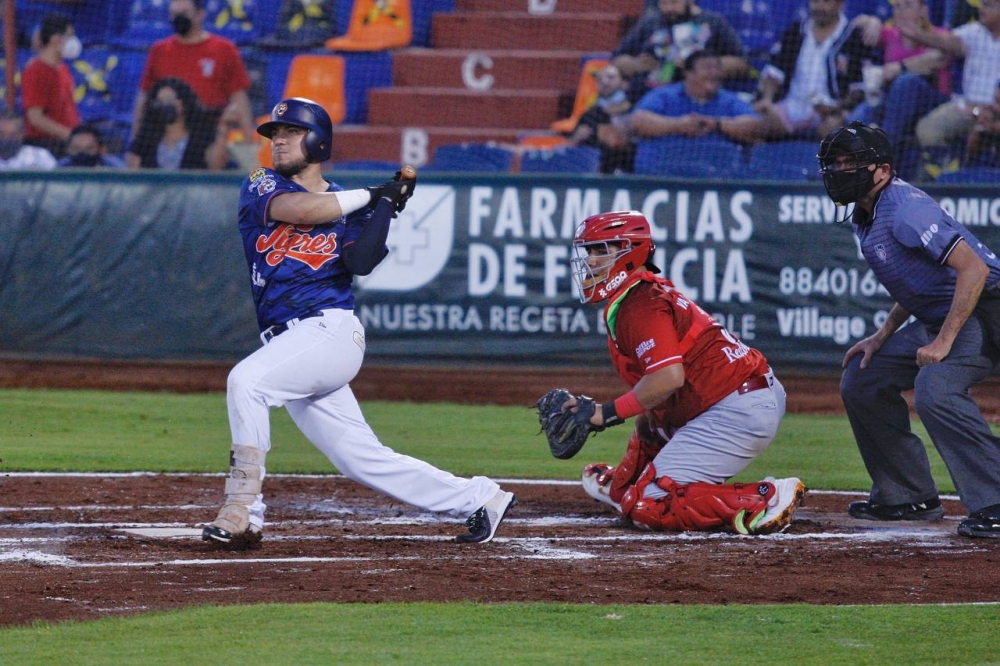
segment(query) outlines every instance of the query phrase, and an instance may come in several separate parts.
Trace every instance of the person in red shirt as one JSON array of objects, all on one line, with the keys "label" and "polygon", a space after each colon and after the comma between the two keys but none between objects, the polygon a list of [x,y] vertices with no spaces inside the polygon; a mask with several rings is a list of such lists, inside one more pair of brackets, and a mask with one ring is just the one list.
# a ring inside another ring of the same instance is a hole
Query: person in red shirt
[{"label": "person in red shirt", "polygon": [[[590,423],[601,428],[616,425],[633,416],[637,417],[623,460],[614,468],[605,463],[587,464],[581,480],[587,494],[612,506],[637,527],[653,530],[708,531],[727,529],[740,534],[767,534],[787,529],[807,489],[798,478],[765,479],[757,483],[726,484],[772,442],[785,412],[786,393],[762,353],[739,340],[669,282],[654,275],[660,270],[651,263],[654,247],[647,219],[636,210],[594,214],[577,227],[574,242],[573,274],[583,303],[607,302],[604,312],[612,361],[620,376],[632,389],[615,400],[597,405]],[[568,400],[564,409],[577,409],[577,400]]]},{"label": "person in red shirt", "polygon": [[64,59],[72,60],[80,56],[82,47],[68,18],[55,14],[51,14],[44,17],[39,28],[36,57],[30,60],[22,73],[21,94],[26,123],[25,139],[28,143],[46,148],[57,156],[62,154],[71,131],[80,124],[79,112],[73,97],[74,82]]},{"label": "person in red shirt", "polygon": [[256,134],[248,91],[251,83],[238,48],[233,42],[221,36],[209,33],[204,28],[205,12],[202,0],[170,0],[168,7],[171,23],[176,34],[156,42],[149,52],[136,100],[133,118],[133,131],[137,130],[148,93],[156,82],[165,78],[177,78],[188,84],[194,91],[202,105],[219,117],[236,115],[245,142],[254,142]]}]

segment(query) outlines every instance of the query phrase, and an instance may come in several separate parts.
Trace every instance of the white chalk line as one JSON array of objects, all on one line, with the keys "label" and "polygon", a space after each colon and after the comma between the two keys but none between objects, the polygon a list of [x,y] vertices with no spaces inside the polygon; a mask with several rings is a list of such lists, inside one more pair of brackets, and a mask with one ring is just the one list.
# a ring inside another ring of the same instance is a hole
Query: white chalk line
[{"label": "white chalk line", "polygon": [[[631,532],[623,534],[546,537],[497,537],[494,542],[510,545],[526,552],[517,556],[493,554],[508,559],[587,559],[607,556],[557,546],[552,544],[605,544],[645,542],[672,544],[715,541],[723,545],[740,546],[755,541],[788,541],[821,540],[851,544],[909,541],[957,552],[942,543],[951,533],[936,529],[872,525],[864,532],[759,535],[747,537],[725,533],[665,533]],[[419,556],[261,558],[257,559],[163,560],[140,562],[79,562],[67,557],[24,547],[70,541],[81,537],[54,535],[50,537],[0,538],[0,562],[25,561],[46,565],[91,568],[174,566],[201,566],[207,564],[252,563],[325,563],[423,559]],[[56,523],[35,522],[16,524],[0,524],[0,530],[20,531],[39,530],[115,530],[151,538],[195,539],[202,523],[188,524],[177,522],[111,522],[89,523],[62,522]],[[395,535],[292,535],[268,534],[267,539],[274,541],[399,541],[452,542],[453,536],[399,534]],[[107,505],[0,507],[0,512],[28,511],[41,512],[62,509],[80,511],[132,511],[137,510],[202,511],[214,509],[215,505]],[[568,515],[529,519],[509,517],[505,524],[537,528],[557,526],[600,527],[621,527],[617,517],[581,518]],[[169,473],[147,472],[102,473],[13,472],[4,476],[113,478],[202,476],[221,477],[226,475],[211,473]],[[420,514],[415,516],[381,517],[366,521],[371,525],[398,526],[440,524],[454,520],[435,514]],[[335,526],[357,522],[356,518],[268,523],[272,529]],[[497,479],[498,483],[534,485],[578,485],[579,481],[520,479]],[[311,479],[344,478],[340,475],[275,474],[270,477]],[[815,494],[854,496],[864,493],[847,491],[813,490]],[[353,514],[349,508],[337,513]],[[809,516],[804,508],[799,515]]]}]

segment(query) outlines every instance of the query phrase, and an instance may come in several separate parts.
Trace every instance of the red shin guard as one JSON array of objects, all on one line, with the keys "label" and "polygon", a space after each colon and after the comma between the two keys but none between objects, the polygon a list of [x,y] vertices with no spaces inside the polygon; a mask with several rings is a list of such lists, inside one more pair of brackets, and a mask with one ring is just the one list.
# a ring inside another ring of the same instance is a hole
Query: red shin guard
[{"label": "red shin guard", "polygon": [[[727,527],[738,533],[748,534],[755,519],[767,510],[768,501],[775,493],[775,487],[767,481],[753,484],[715,484],[702,482],[680,485],[668,477],[655,478],[655,467],[650,463],[635,484],[627,490],[621,502],[623,515],[629,517],[637,526],[656,531],[708,531]],[[645,488],[655,480],[657,486],[668,492],[665,497],[651,499],[643,497]]]},{"label": "red shin guard", "polygon": [[636,483],[639,475],[663,447],[665,442],[653,442],[640,436],[640,430],[646,431],[641,427],[644,422],[644,417],[640,416],[636,421],[636,427],[633,431],[628,442],[626,453],[614,471],[614,475],[609,490],[609,497],[617,503],[621,503],[627,490]]}]

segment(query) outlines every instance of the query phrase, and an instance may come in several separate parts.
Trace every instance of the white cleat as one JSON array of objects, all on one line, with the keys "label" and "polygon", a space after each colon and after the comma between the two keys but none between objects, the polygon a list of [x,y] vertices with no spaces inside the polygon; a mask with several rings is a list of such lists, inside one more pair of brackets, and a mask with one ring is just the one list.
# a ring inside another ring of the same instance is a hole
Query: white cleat
[{"label": "white cleat", "polygon": [[790,526],[794,512],[802,502],[807,489],[800,479],[793,477],[778,479],[767,476],[764,480],[774,485],[776,490],[774,495],[768,503],[768,508],[750,531],[755,534],[769,534],[783,531]]}]

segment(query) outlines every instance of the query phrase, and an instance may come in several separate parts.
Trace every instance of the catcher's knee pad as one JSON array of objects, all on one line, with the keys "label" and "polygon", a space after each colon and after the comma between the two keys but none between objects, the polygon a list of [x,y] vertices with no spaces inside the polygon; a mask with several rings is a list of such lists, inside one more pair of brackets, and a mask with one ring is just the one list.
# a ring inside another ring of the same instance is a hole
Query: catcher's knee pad
[{"label": "catcher's knee pad", "polygon": [[654,482],[668,494],[664,497],[653,499],[643,497],[642,493],[649,481],[630,490],[623,502],[623,512],[638,526],[653,530],[686,531],[706,531],[727,527],[740,534],[749,534],[756,521],[766,512],[769,500],[775,493],[774,486],[766,481],[755,484],[731,484],[723,485],[700,482],[680,485],[668,477],[661,477]]},{"label": "catcher's knee pad", "polygon": [[[614,502],[621,503],[627,490],[636,483],[640,474],[653,459],[662,447],[662,442],[655,442],[645,439],[637,422],[637,426],[630,436],[625,454],[618,466],[614,468],[614,475],[609,490],[609,495]],[[637,418],[644,419],[644,415]]]}]

